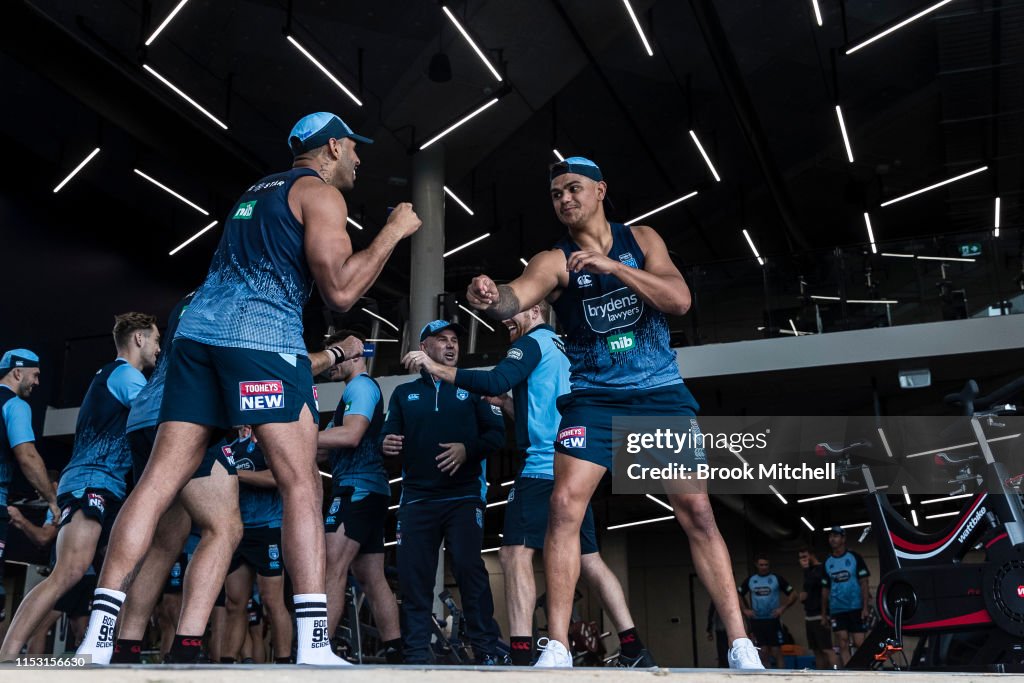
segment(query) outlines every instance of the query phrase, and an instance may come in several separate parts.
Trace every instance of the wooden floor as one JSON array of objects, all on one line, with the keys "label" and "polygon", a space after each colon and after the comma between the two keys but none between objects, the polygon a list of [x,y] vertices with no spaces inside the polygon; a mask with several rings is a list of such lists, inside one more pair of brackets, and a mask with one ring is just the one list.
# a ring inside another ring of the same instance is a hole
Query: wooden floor
[{"label": "wooden floor", "polygon": [[583,668],[569,671],[503,667],[475,667],[372,666],[329,668],[266,665],[200,666],[153,665],[149,666],[115,666],[106,668],[68,669],[13,667],[4,664],[0,669],[0,680],[39,683],[71,679],[91,683],[172,683],[190,681],[206,681],[210,683],[277,683],[281,681],[300,681],[304,683],[432,683],[537,683],[554,680],[576,683],[612,683],[620,681],[635,683],[724,683],[729,680],[747,683],[811,683],[827,680],[843,683],[877,683],[886,678],[914,683],[928,683],[932,681],[951,681],[955,683],[1011,678],[1024,681],[1024,675],[953,673],[826,672],[785,670],[764,672],[745,672],[710,669],[674,669],[628,670],[609,668]]}]

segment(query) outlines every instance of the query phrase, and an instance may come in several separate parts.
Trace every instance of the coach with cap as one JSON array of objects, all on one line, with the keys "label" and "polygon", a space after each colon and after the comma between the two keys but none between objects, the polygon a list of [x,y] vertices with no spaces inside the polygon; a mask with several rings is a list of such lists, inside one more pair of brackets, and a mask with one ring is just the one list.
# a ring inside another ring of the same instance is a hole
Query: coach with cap
[{"label": "coach with cap", "polygon": [[[478,664],[497,664],[497,642],[501,633],[493,617],[493,601],[487,572],[480,554],[483,532],[486,458],[504,443],[504,424],[500,409],[491,406],[479,396],[423,373],[420,378],[394,388],[384,426],[382,448],[386,456],[402,455],[403,488],[398,517],[398,567],[402,596],[405,662],[426,663],[430,660],[431,612],[439,549],[443,543],[452,556],[454,577],[460,589],[468,636]],[[436,363],[454,368],[458,362],[460,325],[437,319],[422,328],[419,347]]]}]

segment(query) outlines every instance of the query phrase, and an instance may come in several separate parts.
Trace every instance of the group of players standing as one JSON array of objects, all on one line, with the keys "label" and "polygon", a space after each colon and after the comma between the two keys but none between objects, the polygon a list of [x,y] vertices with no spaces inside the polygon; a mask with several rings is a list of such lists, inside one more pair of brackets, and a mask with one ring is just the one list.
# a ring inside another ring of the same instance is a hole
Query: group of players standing
[{"label": "group of players standing", "polygon": [[[236,549],[265,547],[271,532],[243,531],[236,486],[276,486],[281,502],[279,555],[293,584],[296,663],[347,666],[330,648],[348,568],[365,587],[393,660],[425,661],[430,600],[416,587],[433,583],[437,546],[483,524],[478,485],[483,461],[494,449],[487,439],[423,441],[420,424],[433,421],[461,425],[452,410],[469,405],[480,419],[500,420],[501,407],[515,414],[517,445],[527,459],[510,496],[502,561],[519,569],[509,608],[514,655],[524,664],[534,659],[527,620],[532,613],[532,551],[544,550],[549,640],[535,663],[542,667],[572,667],[568,636],[573,597],[581,573],[595,584],[618,627],[626,659],[649,666],[616,581],[596,553],[589,499],[612,466],[612,417],[694,417],[699,406],[681,379],[665,316],[686,313],[691,293],[654,229],[609,222],[602,208],[607,186],[596,163],[578,156],[550,166],[549,192],[556,215],[569,232],[551,249],[534,255],[520,277],[502,286],[481,274],[465,292],[469,305],[509,327],[514,344],[492,372],[456,370],[458,333],[448,321],[431,322],[420,333],[420,349],[402,360],[423,378],[395,389],[384,421],[379,390],[360,369],[363,344],[357,336],[331,339],[323,351],[308,352],[303,344],[302,311],[314,284],[329,307],[346,311],[371,287],[396,245],[421,225],[410,204],[399,204],[368,248],[354,253],[345,229],[347,209],[342,193],[355,187],[357,143],[370,144],[333,114],[316,113],[299,120],[288,137],[293,169],[263,178],[245,192],[230,213],[206,279],[173,316],[166,351],[148,384],[141,372],[155,366],[161,339],[152,317],[133,314],[118,319],[115,335],[119,359],[99,370],[81,407],[74,454],[51,505],[60,516],[57,565],[69,568],[47,588],[38,587],[22,602],[2,654],[16,656],[28,624],[39,619],[103,543],[104,521],[115,516],[80,653],[101,664],[138,643],[164,581],[194,524],[201,535],[185,574],[183,603],[169,660],[196,662],[206,626]],[[668,491],[675,516],[688,538],[694,565],[717,607],[730,643],[728,665],[735,668],[763,668],[745,632],[727,547],[719,531],[705,490]],[[382,528],[388,493],[381,486],[380,454],[404,458],[398,558],[406,622],[399,636],[397,605],[383,578]],[[475,590],[482,569],[478,539],[472,560],[454,562],[478,663],[496,663],[490,591]],[[318,433],[314,376],[336,366],[349,384],[331,428]],[[334,492],[325,536],[317,449],[335,450]],[[257,444],[269,469],[236,477],[240,444]],[[133,460],[138,480],[130,494],[108,474]],[[217,439],[238,425],[251,425],[253,437],[230,444]],[[544,323],[548,304],[557,312],[565,340]]]}]

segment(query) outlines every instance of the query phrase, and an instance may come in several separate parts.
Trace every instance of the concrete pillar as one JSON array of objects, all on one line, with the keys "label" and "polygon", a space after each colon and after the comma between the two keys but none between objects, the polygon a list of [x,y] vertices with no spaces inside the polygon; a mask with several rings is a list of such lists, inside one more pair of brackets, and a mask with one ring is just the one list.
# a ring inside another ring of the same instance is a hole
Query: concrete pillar
[{"label": "concrete pillar", "polygon": [[423,224],[411,239],[411,264],[408,344],[410,348],[418,348],[418,333],[425,324],[437,318],[437,296],[444,291],[444,267],[443,254],[445,250],[444,229],[444,152],[442,144],[435,144],[413,155],[412,198],[414,208]]},{"label": "concrete pillar", "polygon": [[[445,250],[444,229],[444,152],[442,144],[435,144],[413,155],[412,198],[414,208],[423,224],[411,239],[411,258],[409,319],[405,337],[406,347],[402,350],[419,349],[419,331],[429,322],[437,318],[437,298],[444,290],[444,267],[443,254]],[[443,590],[445,573],[444,552],[440,550],[434,593],[434,612],[440,617],[443,613],[443,608],[437,596]]]}]

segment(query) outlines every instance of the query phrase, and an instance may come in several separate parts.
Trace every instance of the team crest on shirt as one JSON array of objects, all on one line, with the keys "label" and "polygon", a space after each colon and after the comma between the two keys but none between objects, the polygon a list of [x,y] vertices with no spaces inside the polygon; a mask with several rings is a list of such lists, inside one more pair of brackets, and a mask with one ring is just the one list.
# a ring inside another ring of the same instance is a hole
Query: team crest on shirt
[{"label": "team crest on shirt", "polygon": [[476,523],[479,528],[483,529],[483,510],[477,507],[476,511]]},{"label": "team crest on shirt", "polygon": [[619,255],[618,258],[622,263],[634,269],[638,268],[638,264],[631,252],[626,252]]},{"label": "team crest on shirt", "polygon": [[335,515],[339,511],[340,507],[340,497],[335,497],[333,500],[328,514]]},{"label": "team crest on shirt", "polygon": [[458,389],[456,392],[456,398],[461,401],[466,400],[469,396],[469,392],[464,389]]},{"label": "team crest on shirt", "polygon": [[239,382],[240,407],[241,411],[275,409],[284,408],[284,388],[282,380],[272,379],[270,380],[247,381]]},{"label": "team crest on shirt", "polygon": [[502,416],[503,415],[502,411],[500,407],[495,405],[490,405],[492,413],[498,416]]},{"label": "team crest on shirt", "polygon": [[515,347],[510,347],[507,352],[506,357],[515,360],[523,360],[523,353],[522,349]]},{"label": "team crest on shirt", "polygon": [[275,561],[280,560],[280,553],[279,548],[277,544],[271,544],[268,548],[268,556],[270,560]]},{"label": "team crest on shirt", "polygon": [[414,401],[419,400],[420,396],[419,393],[409,393],[407,397],[408,402],[409,401]]},{"label": "team crest on shirt", "polygon": [[557,443],[567,448],[586,448],[586,437],[587,429],[583,426],[567,427],[559,431],[556,439]]}]

